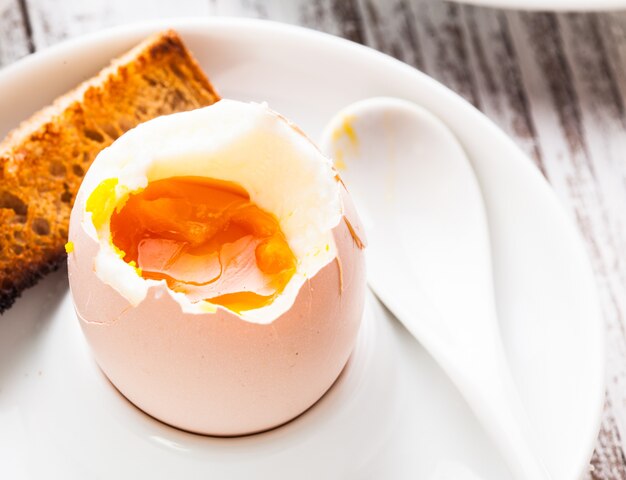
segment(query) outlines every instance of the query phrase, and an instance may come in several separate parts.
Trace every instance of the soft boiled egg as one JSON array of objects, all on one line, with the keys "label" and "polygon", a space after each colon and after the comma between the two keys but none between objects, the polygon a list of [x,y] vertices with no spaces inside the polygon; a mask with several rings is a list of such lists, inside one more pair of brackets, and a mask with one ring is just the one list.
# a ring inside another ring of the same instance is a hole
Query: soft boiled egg
[{"label": "soft boiled egg", "polygon": [[172,426],[197,433],[229,436],[259,432],[285,423],[308,409],[330,388],[346,364],[356,339],[364,304],[365,274],[361,227],[350,198],[331,163],[297,127],[264,105],[223,100],[207,108],[156,118],[126,133],[96,158],[83,181],[71,215],[68,252],[70,286],[78,318],[99,366],[120,392],[143,411]]}]

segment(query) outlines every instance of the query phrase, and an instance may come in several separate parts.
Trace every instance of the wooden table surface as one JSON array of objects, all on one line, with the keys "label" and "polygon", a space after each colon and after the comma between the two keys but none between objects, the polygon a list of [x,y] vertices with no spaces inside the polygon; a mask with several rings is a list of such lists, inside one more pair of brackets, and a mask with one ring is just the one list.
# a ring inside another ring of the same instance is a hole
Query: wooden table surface
[{"label": "wooden table surface", "polygon": [[586,479],[626,479],[626,254],[626,13],[569,14],[523,13],[460,5],[439,0],[136,0],[0,0],[0,67],[64,39],[109,26],[152,18],[182,16],[227,15],[265,18],[310,27],[363,43],[396,57],[434,77],[473,103],[514,139],[547,178],[583,236],[596,275],[606,325],[608,358],[606,403],[602,425]]}]

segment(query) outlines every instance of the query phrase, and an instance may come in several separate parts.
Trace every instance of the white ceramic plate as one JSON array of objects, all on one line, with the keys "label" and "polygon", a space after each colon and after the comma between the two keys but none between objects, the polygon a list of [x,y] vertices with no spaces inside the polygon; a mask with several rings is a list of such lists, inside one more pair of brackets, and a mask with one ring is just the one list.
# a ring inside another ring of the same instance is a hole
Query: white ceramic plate
[{"label": "white ceramic plate", "polygon": [[[542,177],[512,142],[486,118],[454,93],[412,68],[369,49],[336,38],[295,27],[249,20],[197,19],[129,26],[77,39],[28,58],[0,72],[0,133],[4,134],[31,113],[94,72],[154,30],[172,26],[179,30],[223,97],[266,102],[301,125],[314,139],[338,108],[368,96],[396,96],[415,101],[441,118],[455,132],[474,165],[485,198],[493,247],[496,296],[504,340],[518,386],[540,438],[539,448],[556,480],[577,480],[585,469],[596,438],[603,399],[603,329],[592,274],[577,233]],[[72,310],[64,272],[57,273],[27,292],[0,321],[0,477],[16,479],[153,478],[195,478],[428,479],[437,472],[453,472],[449,478],[462,478],[460,472],[473,472],[488,480],[500,480],[511,477],[455,389],[419,345],[370,296],[363,329],[354,356],[339,382],[314,408],[289,425],[264,434],[238,439],[215,439],[180,432],[151,419],[125,401],[104,378],[92,360]]]},{"label": "white ceramic plate", "polygon": [[500,8],[521,10],[544,11],[608,11],[621,10],[626,8],[626,0],[454,0],[463,3]]}]

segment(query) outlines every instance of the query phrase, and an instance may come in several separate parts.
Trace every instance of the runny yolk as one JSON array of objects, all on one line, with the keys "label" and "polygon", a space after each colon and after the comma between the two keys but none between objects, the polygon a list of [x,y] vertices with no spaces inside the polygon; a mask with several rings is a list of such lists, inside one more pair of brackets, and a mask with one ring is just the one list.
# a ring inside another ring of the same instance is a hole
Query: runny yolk
[{"label": "runny yolk", "polygon": [[146,279],[165,280],[171,290],[185,293],[193,302],[205,300],[222,305],[236,312],[259,308],[270,304],[283,290],[295,271],[296,260],[275,217],[259,208],[251,202],[248,193],[236,184],[202,177],[173,177],[152,182],[142,191],[130,195],[126,203],[112,214],[110,226],[113,244],[121,250],[125,261],[136,267],[139,274]]}]

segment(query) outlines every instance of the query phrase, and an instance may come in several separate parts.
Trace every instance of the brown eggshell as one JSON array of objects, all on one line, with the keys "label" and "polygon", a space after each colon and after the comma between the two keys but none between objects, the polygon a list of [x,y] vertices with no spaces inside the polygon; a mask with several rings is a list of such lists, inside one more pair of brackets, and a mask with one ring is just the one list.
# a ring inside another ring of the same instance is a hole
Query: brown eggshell
[{"label": "brown eggshell", "polygon": [[[344,220],[333,231],[338,257],[323,268],[301,288],[293,305],[288,311],[267,325],[250,323],[221,308],[216,313],[196,314],[184,313],[178,303],[166,291],[164,286],[151,287],[146,298],[135,308],[114,289],[101,281],[94,272],[94,261],[99,244],[87,234],[80,223],[83,213],[75,209],[71,215],[70,238],[75,247],[68,259],[70,285],[78,318],[98,364],[117,389],[143,411],[164,422],[181,429],[203,434],[226,436],[254,433],[278,426],[296,417],[316,402],[330,387],[343,369],[354,345],[361,319],[365,292],[365,270],[363,253]],[[350,224],[361,230],[350,199],[342,188],[342,194]]]}]

